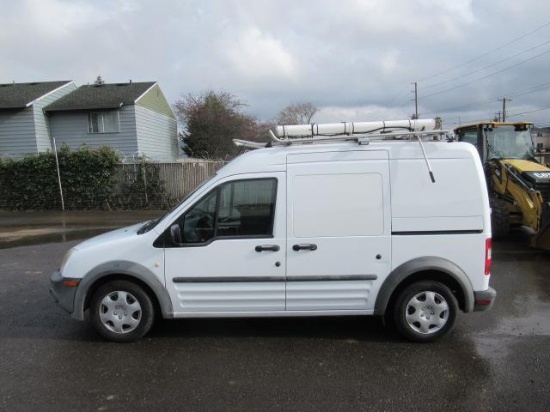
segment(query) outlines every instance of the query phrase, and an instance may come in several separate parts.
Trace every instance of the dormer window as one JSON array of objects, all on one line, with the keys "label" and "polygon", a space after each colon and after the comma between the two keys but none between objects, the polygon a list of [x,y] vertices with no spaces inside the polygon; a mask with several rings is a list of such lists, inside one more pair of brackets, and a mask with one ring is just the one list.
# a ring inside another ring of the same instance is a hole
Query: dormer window
[{"label": "dormer window", "polygon": [[120,131],[119,122],[119,115],[118,111],[111,111],[107,112],[93,112],[89,113],[88,118],[88,133],[96,134],[97,133],[115,133]]}]

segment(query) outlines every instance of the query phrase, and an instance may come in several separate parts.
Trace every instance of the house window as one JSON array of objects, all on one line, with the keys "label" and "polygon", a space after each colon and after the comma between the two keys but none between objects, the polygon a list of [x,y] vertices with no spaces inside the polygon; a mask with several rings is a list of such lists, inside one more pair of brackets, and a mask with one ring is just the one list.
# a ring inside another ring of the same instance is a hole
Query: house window
[{"label": "house window", "polygon": [[109,112],[95,112],[89,113],[88,118],[88,133],[112,133],[119,132],[119,115],[118,111],[111,111]]}]

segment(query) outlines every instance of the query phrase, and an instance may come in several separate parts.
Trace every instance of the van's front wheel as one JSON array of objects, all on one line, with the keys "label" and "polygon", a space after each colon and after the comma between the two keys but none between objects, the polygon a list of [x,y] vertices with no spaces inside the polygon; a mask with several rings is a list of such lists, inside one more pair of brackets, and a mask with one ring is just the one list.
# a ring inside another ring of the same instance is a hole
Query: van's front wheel
[{"label": "van's front wheel", "polygon": [[449,333],[454,327],[458,311],[458,304],[456,298],[447,286],[441,283],[433,281],[422,281],[410,285],[402,291],[395,302],[393,315],[396,327],[403,336],[412,341],[419,342],[427,342],[436,340]]},{"label": "van's front wheel", "polygon": [[109,340],[117,342],[131,342],[140,339],[151,329],[154,318],[154,307],[150,297],[140,286],[128,281],[119,280],[107,283],[99,288],[93,296],[90,308],[92,325],[100,335]]}]

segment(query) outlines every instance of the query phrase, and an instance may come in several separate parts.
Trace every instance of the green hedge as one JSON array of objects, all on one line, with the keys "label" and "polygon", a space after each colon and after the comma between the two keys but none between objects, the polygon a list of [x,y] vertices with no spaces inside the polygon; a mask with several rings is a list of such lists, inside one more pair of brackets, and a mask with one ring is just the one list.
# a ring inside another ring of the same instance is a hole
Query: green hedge
[{"label": "green hedge", "polygon": [[[71,151],[67,146],[63,146],[58,153],[59,165],[65,205],[65,210],[102,209],[109,208],[109,198],[116,186],[116,165],[120,162],[120,158],[112,148],[104,147],[93,151],[85,146],[76,151]],[[3,208],[11,210],[61,210],[61,203],[54,152],[47,152],[26,157],[22,160],[0,159],[0,201]]]},{"label": "green hedge", "polygon": [[151,209],[168,209],[177,203],[177,199],[172,199],[168,197],[166,189],[163,182],[160,177],[160,171],[158,165],[143,161],[138,164],[133,164],[118,176],[120,185],[111,198],[110,206],[115,209],[126,209],[130,210]]}]

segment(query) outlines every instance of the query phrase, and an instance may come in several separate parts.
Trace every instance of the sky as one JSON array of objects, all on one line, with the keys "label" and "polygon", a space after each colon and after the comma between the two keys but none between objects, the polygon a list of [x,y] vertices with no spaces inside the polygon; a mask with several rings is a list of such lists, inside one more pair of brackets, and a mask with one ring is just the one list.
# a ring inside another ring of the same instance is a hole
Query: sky
[{"label": "sky", "polygon": [[[99,75],[106,83],[157,81],[171,105],[188,94],[197,95],[210,90],[228,92],[247,104],[242,110],[260,120],[273,120],[280,110],[291,104],[310,102],[320,109],[312,122],[366,121],[407,119],[417,111],[420,118],[442,117],[445,127],[494,118],[506,103],[507,120],[532,120],[538,126],[550,126],[550,2],[536,0],[133,0],[0,0],[0,83],[74,80],[77,85],[92,84]],[[417,89],[417,110],[415,104],[415,82]]]}]

